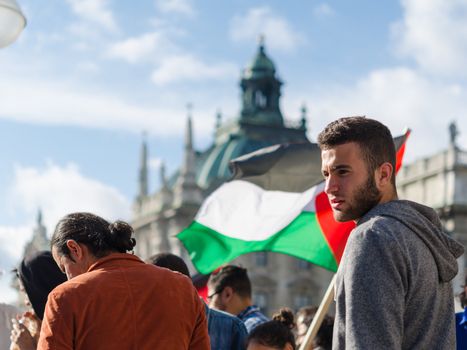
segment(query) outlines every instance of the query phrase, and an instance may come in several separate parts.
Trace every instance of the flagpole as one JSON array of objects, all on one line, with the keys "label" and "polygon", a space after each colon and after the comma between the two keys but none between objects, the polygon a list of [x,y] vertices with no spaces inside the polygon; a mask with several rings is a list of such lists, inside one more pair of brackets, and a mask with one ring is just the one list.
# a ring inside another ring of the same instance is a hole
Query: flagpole
[{"label": "flagpole", "polygon": [[300,346],[299,350],[312,350],[312,344],[313,340],[316,336],[324,318],[333,300],[335,283],[336,277],[335,273],[330,283],[321,303],[305,336],[304,340]]}]

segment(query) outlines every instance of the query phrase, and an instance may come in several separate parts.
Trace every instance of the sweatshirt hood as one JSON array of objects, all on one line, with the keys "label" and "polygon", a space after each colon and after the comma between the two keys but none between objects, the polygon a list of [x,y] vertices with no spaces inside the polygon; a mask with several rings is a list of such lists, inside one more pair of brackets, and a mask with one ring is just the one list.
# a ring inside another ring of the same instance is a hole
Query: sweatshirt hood
[{"label": "sweatshirt hood", "polygon": [[441,222],[437,214],[432,208],[413,202],[405,200],[395,200],[377,206],[364,215],[358,225],[376,215],[380,216],[389,217],[400,222],[412,231],[423,241],[430,251],[433,256],[437,266],[440,281],[445,282],[449,282],[457,275],[458,269],[458,264],[456,259],[464,253],[464,247],[452,238],[443,232]]}]

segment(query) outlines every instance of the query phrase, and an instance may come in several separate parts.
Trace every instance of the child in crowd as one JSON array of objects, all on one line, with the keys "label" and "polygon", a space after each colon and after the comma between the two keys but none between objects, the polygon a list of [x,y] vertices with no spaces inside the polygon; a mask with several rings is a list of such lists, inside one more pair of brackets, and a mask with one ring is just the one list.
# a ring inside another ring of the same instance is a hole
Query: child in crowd
[{"label": "child in crowd", "polygon": [[287,308],[279,309],[279,313],[274,315],[272,320],[261,324],[252,330],[247,339],[247,350],[295,350],[296,346],[294,336],[292,330],[294,327],[294,316],[292,311]]}]

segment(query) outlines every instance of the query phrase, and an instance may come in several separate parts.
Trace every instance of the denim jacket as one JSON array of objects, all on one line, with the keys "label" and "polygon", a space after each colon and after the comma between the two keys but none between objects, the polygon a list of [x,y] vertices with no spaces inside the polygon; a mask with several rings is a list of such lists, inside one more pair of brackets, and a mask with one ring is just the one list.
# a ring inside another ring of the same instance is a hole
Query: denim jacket
[{"label": "denim jacket", "polygon": [[212,309],[205,305],[206,314],[208,321],[208,329],[211,345],[211,350],[246,350],[246,345],[247,331],[242,321],[238,318],[225,312]]},{"label": "denim jacket", "polygon": [[250,305],[237,315],[238,318],[243,321],[244,324],[247,329],[248,333],[249,333],[257,326],[261,324],[270,320],[270,319],[261,313],[259,307],[255,305]]}]

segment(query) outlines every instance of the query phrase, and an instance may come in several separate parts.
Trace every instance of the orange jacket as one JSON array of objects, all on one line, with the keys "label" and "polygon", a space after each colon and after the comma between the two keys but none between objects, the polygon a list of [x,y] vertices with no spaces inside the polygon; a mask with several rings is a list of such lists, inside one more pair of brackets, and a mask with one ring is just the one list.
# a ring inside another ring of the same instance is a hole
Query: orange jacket
[{"label": "orange jacket", "polygon": [[99,350],[114,349],[131,350],[177,349],[210,350],[206,318],[203,304],[189,278],[183,275],[145,263],[135,256],[130,254],[115,253],[98,260],[88,271],[60,285],[49,294],[37,350],[60,350],[64,349],[85,350]]}]

